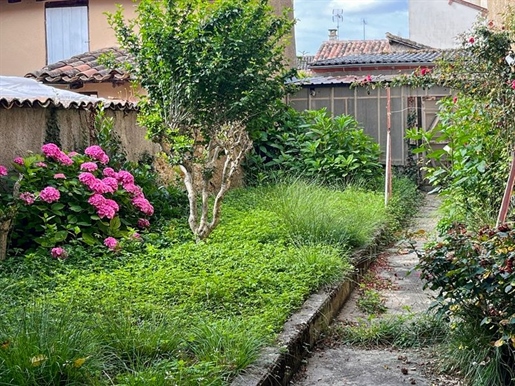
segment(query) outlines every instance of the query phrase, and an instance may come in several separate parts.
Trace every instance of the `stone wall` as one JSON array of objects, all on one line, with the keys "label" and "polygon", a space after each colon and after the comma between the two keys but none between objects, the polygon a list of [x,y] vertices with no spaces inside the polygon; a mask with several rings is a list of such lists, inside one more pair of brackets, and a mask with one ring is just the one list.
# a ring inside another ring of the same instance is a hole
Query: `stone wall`
[{"label": "stone wall", "polygon": [[[24,156],[31,152],[39,152],[44,142],[54,142],[59,141],[62,148],[67,151],[82,149],[91,144],[94,127],[94,113],[88,110],[34,107],[13,107],[9,109],[0,108],[0,164],[9,166],[15,156]],[[160,150],[159,146],[145,139],[146,130],[136,124],[136,118],[137,112],[133,110],[106,110],[106,117],[114,117],[114,129],[119,136],[130,160],[136,161],[145,153],[155,154]]]}]

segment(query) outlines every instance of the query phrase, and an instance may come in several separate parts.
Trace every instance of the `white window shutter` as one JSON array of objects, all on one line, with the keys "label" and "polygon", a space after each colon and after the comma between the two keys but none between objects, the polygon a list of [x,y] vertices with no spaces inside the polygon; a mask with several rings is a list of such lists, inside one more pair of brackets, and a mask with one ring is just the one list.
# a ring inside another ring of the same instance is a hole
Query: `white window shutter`
[{"label": "white window shutter", "polygon": [[89,39],[87,6],[78,6],[74,7],[58,7],[46,9],[46,26],[47,48],[47,63],[49,64],[89,51]]}]

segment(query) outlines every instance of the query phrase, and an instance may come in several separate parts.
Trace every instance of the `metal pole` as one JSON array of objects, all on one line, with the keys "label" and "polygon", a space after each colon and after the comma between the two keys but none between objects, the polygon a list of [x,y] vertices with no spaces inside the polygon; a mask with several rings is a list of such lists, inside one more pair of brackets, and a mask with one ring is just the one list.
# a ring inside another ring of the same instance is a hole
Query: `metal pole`
[{"label": "metal pole", "polygon": [[513,187],[515,179],[515,150],[512,150],[512,159],[510,168],[510,172],[503,197],[501,207],[498,216],[497,220],[496,227],[498,227],[505,222],[508,211],[513,190]]},{"label": "metal pole", "polygon": [[387,205],[392,193],[392,180],[391,157],[391,105],[390,107],[391,101],[390,88],[389,85],[386,89],[387,97],[387,125],[386,148],[385,183],[385,205]]}]

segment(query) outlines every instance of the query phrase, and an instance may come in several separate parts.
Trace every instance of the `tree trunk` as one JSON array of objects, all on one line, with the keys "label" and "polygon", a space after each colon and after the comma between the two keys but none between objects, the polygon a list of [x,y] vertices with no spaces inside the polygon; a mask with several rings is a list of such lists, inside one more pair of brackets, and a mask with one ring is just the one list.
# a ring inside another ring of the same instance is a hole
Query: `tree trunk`
[{"label": "tree trunk", "polygon": [[0,222],[0,261],[5,260],[7,256],[8,235],[11,228],[12,220],[13,219],[7,219]]}]

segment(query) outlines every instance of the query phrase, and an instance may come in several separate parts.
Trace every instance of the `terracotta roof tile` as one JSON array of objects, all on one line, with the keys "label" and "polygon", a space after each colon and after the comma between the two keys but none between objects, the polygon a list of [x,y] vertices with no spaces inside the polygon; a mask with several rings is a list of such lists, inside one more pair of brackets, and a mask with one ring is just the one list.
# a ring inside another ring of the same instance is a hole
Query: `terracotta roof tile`
[{"label": "terracotta roof tile", "polygon": [[[131,61],[130,56],[120,48],[110,47],[94,51],[88,52],[54,63],[48,65],[39,70],[28,73],[24,77],[33,78],[44,83],[64,84],[71,83],[88,83],[111,82],[125,82],[131,80],[131,75],[123,69],[123,64]],[[116,69],[108,69],[103,65],[99,63],[99,57],[103,54],[109,54],[120,66]]]},{"label": "terracotta roof tile", "polygon": [[330,40],[323,42],[315,56],[313,61],[317,61],[343,57],[351,55],[374,54],[388,53],[403,50],[431,49],[431,47],[388,33],[386,33],[386,39],[366,40]]},{"label": "terracotta roof tile", "polygon": [[314,59],[316,61],[329,59],[351,55],[375,53],[388,52],[390,51],[390,46],[388,40],[384,39],[382,40],[333,40],[325,41],[320,47]]}]

